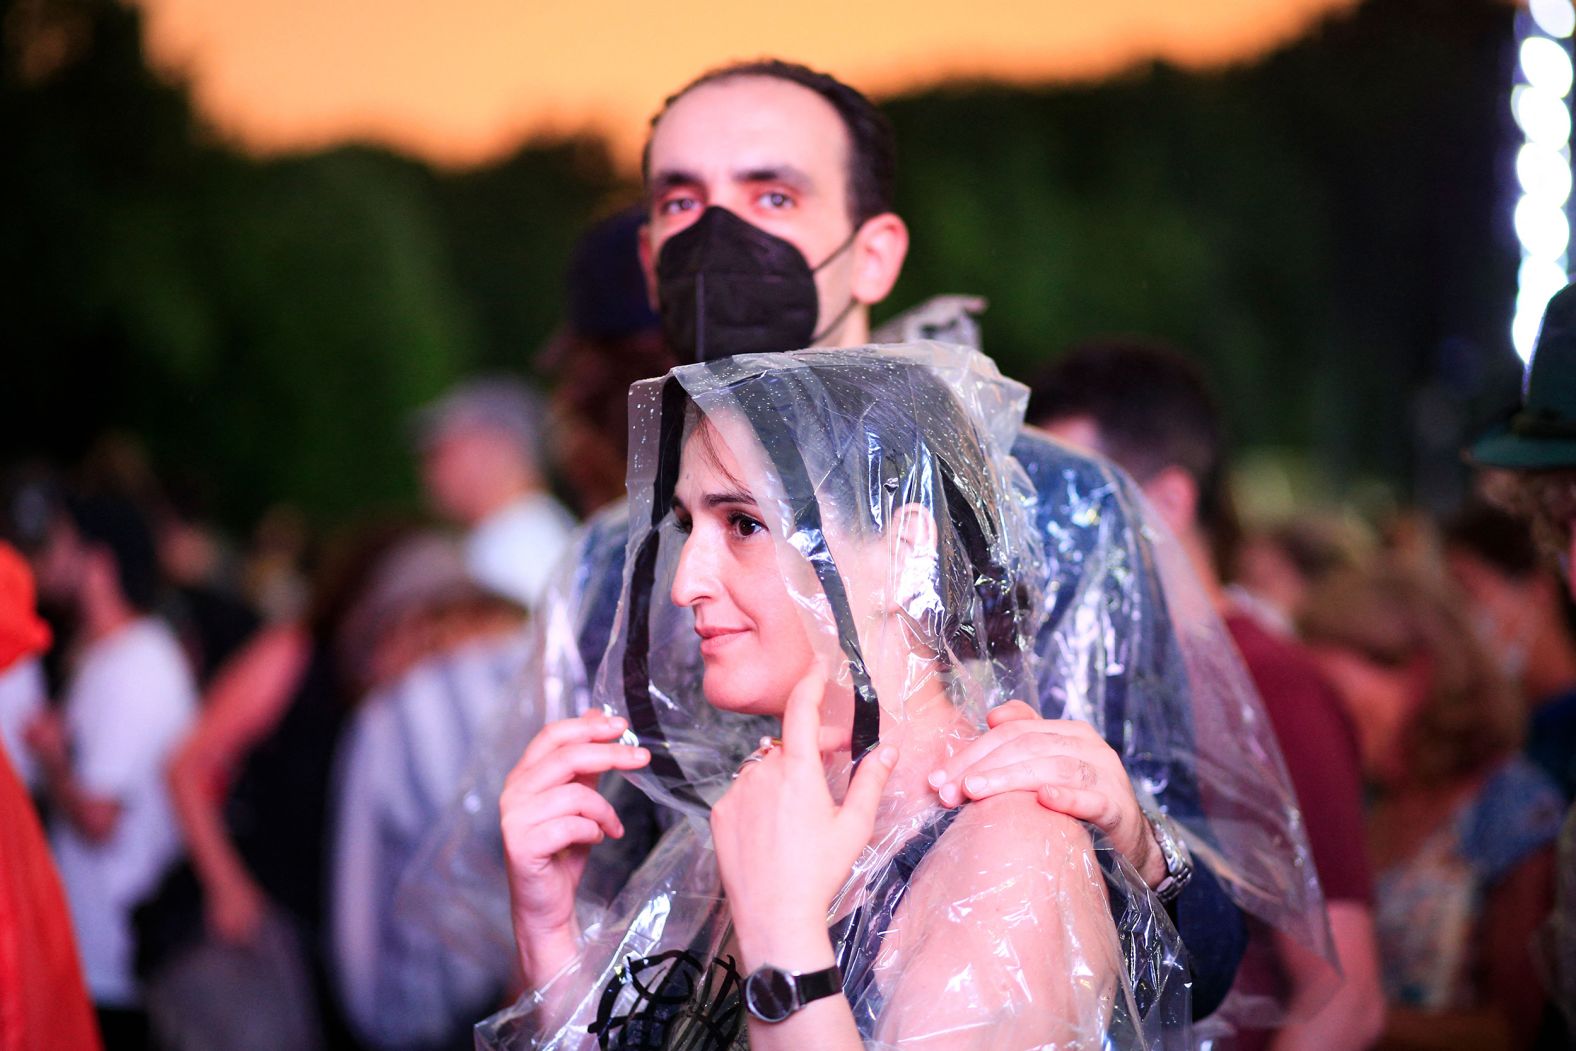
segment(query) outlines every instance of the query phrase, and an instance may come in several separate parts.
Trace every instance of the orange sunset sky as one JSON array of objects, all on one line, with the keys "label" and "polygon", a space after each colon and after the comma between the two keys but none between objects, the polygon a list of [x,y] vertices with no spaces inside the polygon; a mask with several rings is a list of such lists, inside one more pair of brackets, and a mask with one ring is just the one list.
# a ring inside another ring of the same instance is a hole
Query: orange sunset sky
[{"label": "orange sunset sky", "polygon": [[447,164],[461,165],[493,158],[529,133],[593,129],[607,133],[626,160],[639,147],[646,119],[666,93],[709,66],[734,58],[776,54],[824,67],[879,95],[953,76],[987,76],[1022,81],[1096,77],[1157,56],[1192,67],[1250,57],[1305,31],[1324,13],[1354,6],[1355,0],[806,0],[769,4],[735,0],[677,0],[643,3],[626,0],[136,0],[146,12],[153,59],[190,80],[202,110],[221,131],[260,151],[313,147],[347,138],[375,139]]}]

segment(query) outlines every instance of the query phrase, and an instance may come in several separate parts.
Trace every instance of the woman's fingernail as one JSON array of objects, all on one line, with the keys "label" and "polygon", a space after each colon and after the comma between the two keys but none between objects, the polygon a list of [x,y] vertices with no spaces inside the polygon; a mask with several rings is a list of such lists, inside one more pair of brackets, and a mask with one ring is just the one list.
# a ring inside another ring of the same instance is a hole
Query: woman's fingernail
[{"label": "woman's fingernail", "polygon": [[884,766],[891,767],[895,765],[897,758],[897,749],[889,745],[881,748],[878,754],[878,759]]},{"label": "woman's fingernail", "polygon": [[959,792],[956,785],[946,784],[939,789],[938,795],[943,804],[950,806],[955,805],[959,800]]},{"label": "woman's fingernail", "polygon": [[643,762],[649,761],[650,755],[649,751],[643,747],[634,747],[633,754],[635,758]]},{"label": "woman's fingernail", "polygon": [[929,785],[935,789],[939,789],[945,784],[946,776],[944,771],[938,769],[930,774],[927,779]]}]

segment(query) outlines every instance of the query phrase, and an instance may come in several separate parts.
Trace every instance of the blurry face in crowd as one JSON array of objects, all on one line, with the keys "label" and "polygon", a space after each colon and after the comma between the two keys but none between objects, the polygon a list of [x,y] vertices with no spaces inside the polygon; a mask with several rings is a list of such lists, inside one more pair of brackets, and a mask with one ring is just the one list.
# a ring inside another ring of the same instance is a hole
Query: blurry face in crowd
[{"label": "blurry face in crowd", "polygon": [[1393,782],[1405,774],[1405,734],[1423,699],[1415,670],[1406,666],[1391,666],[1350,648],[1334,644],[1314,644],[1312,649],[1320,668],[1341,696],[1356,731],[1363,767],[1368,776],[1380,782]]},{"label": "blurry face in crowd", "polygon": [[674,500],[675,517],[686,538],[671,591],[673,603],[693,609],[704,667],[703,689],[709,703],[726,710],[779,716],[794,685],[812,668],[815,658],[803,621],[780,570],[773,541],[753,496],[742,481],[738,458],[712,423],[700,423],[684,445]]},{"label": "blurry face in crowd", "polygon": [[[825,264],[815,274],[820,310],[816,331],[821,333],[852,299],[866,305],[883,299],[896,279],[907,244],[906,231],[895,215],[878,216],[863,224],[851,247],[833,257],[855,231],[849,209],[849,135],[837,111],[814,91],[771,76],[740,76],[694,88],[670,107],[653,130],[649,152],[650,221],[642,240],[642,257],[650,287],[655,290],[654,263],[666,241],[698,220],[708,207],[722,207],[751,224],[794,245],[812,268]],[[853,316],[822,337],[825,345],[847,343]]]},{"label": "blurry face in crowd", "polygon": [[89,550],[75,528],[66,519],[59,519],[50,529],[46,543],[33,557],[32,566],[39,595],[45,602],[59,606],[69,606],[76,598],[87,570]]},{"label": "blurry face in crowd", "polygon": [[472,526],[517,493],[523,473],[523,458],[514,438],[495,430],[473,427],[455,427],[437,436],[423,449],[421,467],[423,484],[434,509],[445,518]]},{"label": "blurry face in crowd", "polygon": [[1453,547],[1446,552],[1446,564],[1451,577],[1471,601],[1473,621],[1483,641],[1513,679],[1522,673],[1528,644],[1540,612],[1544,607],[1545,597],[1536,593],[1545,583],[1536,576],[1524,581],[1509,576],[1471,552],[1459,547]]}]

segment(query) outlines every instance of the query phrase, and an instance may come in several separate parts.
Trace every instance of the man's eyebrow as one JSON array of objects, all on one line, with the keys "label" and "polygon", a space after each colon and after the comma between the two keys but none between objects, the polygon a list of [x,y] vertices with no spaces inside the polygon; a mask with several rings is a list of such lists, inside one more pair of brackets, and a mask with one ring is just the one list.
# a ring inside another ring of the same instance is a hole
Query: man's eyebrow
[{"label": "man's eyebrow", "polygon": [[782,183],[801,190],[808,190],[814,186],[814,179],[801,169],[788,164],[774,164],[738,170],[733,177],[735,182],[744,183]]},{"label": "man's eyebrow", "polygon": [[649,189],[652,194],[656,195],[676,187],[697,186],[701,184],[701,179],[697,174],[680,169],[668,169],[654,173],[649,181]]}]

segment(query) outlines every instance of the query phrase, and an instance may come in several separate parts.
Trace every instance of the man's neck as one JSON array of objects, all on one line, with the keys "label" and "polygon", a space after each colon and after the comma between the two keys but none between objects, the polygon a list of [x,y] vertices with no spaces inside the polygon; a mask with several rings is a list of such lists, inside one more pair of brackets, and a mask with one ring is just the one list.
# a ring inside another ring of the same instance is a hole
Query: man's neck
[{"label": "man's neck", "polygon": [[1196,525],[1177,535],[1177,541],[1185,553],[1199,583],[1212,607],[1222,618],[1233,611],[1233,605],[1222,584],[1208,539]]}]

